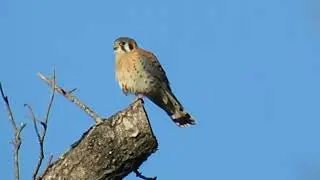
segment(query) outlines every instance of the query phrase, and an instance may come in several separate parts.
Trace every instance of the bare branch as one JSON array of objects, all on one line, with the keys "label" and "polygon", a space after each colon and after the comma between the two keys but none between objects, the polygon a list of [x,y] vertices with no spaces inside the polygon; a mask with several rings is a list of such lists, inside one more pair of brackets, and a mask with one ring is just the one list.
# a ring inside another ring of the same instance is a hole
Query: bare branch
[{"label": "bare branch", "polygon": [[6,96],[5,95],[2,86],[1,82],[0,84],[0,87],[1,95],[6,105],[7,110],[9,115],[9,119],[15,132],[13,140],[14,150],[14,169],[15,180],[19,180],[20,179],[19,160],[19,152],[21,144],[21,133],[24,128],[25,128],[26,124],[27,123],[21,123],[21,126],[19,127],[17,126],[11,109],[8,97]]},{"label": "bare branch", "polygon": [[19,156],[19,152],[22,141],[21,140],[21,133],[24,128],[25,128],[26,124],[27,123],[21,123],[21,126],[17,129],[19,130],[15,131],[15,136],[13,140],[14,147],[15,149],[14,153],[15,173],[15,179],[18,180],[20,179],[20,175],[19,162],[20,164]]},{"label": "bare branch", "polygon": [[5,102],[9,117],[10,122],[11,122],[13,127],[15,131],[19,131],[18,130],[16,123],[15,123],[13,114],[11,110],[9,101],[7,96],[5,96],[2,86],[1,82],[0,85],[0,87],[1,95],[3,99]]},{"label": "bare branch", "polygon": [[61,87],[57,85],[53,86],[54,83],[53,80],[50,79],[41,73],[38,73],[38,76],[43,80],[49,85],[52,87],[55,87],[55,91],[59,93],[68,99],[72,102],[76,104],[79,108],[86,112],[94,121],[98,123],[102,121],[101,117],[89,107],[80,101],[81,100],[71,94],[74,90],[69,91],[65,90]]},{"label": "bare branch", "polygon": [[41,134],[38,128],[37,123],[38,120],[36,118],[32,108],[29,104],[25,104],[24,106],[28,108],[31,116],[31,118],[33,122],[34,127],[38,140],[39,144],[41,140]]},{"label": "bare branch", "polygon": [[49,157],[48,164],[47,162],[47,167],[44,169],[47,169],[51,164],[53,159],[53,155],[52,153]]},{"label": "bare branch", "polygon": [[[36,119],[35,115],[31,106],[27,104],[24,105],[28,108],[31,115],[31,118],[33,121],[34,128],[37,136],[40,150],[39,151],[39,159],[37,164],[32,175],[32,179],[36,180],[37,177],[44,158],[44,144],[45,138],[47,131],[49,117],[55,94],[55,90],[54,89],[56,82],[55,68],[53,71],[53,75],[52,92],[48,106],[48,108],[43,121],[40,121]],[[37,123],[39,123],[42,125],[43,129],[42,134],[39,130]],[[50,164],[53,156],[51,154],[49,161]]]},{"label": "bare branch", "polygon": [[137,171],[139,170],[137,169],[133,171],[136,175],[136,177],[138,177],[144,180],[155,180],[158,178],[156,177],[148,177],[144,176],[141,172]]},{"label": "bare branch", "polygon": [[40,147],[39,158],[38,162],[32,175],[32,178],[35,180],[39,171],[39,170],[41,166],[42,161],[44,157],[43,146],[43,141],[41,133],[38,128],[37,123],[38,120],[36,119],[35,115],[31,106],[27,104],[25,104],[25,108],[26,107],[28,108],[31,115],[31,119],[32,119],[36,135],[37,135],[38,142]]},{"label": "bare branch", "polygon": [[67,93],[70,94],[77,90],[77,88],[75,88],[71,90]]},{"label": "bare branch", "polygon": [[[50,154],[47,165],[44,169],[43,175],[44,174],[45,174],[49,168],[52,164],[53,162],[52,163],[53,159],[53,154]],[[41,180],[43,178],[39,177],[38,180]]]},{"label": "bare branch", "polygon": [[[49,116],[53,102],[55,94],[56,78],[55,69],[53,69],[53,74],[52,89],[52,94],[50,98],[50,100],[48,106],[47,112],[45,116],[44,123],[47,125],[49,117]],[[43,138],[44,138],[46,134],[45,131],[46,133],[46,127],[45,130],[43,134]]]}]

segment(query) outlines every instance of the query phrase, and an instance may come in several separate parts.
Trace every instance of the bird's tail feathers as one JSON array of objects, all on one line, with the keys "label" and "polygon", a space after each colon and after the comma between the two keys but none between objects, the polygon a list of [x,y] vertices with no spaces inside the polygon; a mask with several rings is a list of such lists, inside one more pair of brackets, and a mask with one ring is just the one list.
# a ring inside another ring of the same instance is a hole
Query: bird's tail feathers
[{"label": "bird's tail feathers", "polygon": [[167,96],[164,96],[169,98],[167,99],[169,107],[171,106],[170,110],[168,111],[167,109],[167,112],[175,123],[177,125],[180,127],[187,127],[191,125],[195,125],[196,123],[195,118],[188,113],[183,107],[174,95],[170,90],[164,90],[166,95]]}]

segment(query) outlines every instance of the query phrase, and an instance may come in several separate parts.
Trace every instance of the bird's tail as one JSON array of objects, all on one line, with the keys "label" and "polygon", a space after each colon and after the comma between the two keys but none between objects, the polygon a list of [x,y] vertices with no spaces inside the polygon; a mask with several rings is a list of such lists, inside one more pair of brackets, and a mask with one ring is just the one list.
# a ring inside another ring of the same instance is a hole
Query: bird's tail
[{"label": "bird's tail", "polygon": [[162,89],[161,92],[156,94],[149,97],[152,101],[164,110],[166,111],[166,112],[171,118],[175,123],[177,125],[180,127],[187,127],[191,125],[195,125],[196,123],[195,119],[187,112],[185,111],[183,107],[174,95],[169,89]]}]

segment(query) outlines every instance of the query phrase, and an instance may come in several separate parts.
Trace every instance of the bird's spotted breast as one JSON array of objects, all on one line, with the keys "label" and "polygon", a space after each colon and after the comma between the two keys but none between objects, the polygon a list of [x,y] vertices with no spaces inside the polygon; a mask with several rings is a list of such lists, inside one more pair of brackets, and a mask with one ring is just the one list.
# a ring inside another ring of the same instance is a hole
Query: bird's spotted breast
[{"label": "bird's spotted breast", "polygon": [[153,76],[150,73],[146,68],[148,68],[146,61],[146,58],[142,56],[136,51],[137,52],[134,51],[127,54],[125,54],[116,57],[116,76],[120,86],[125,93],[142,94],[146,95],[147,94],[154,89],[154,85],[155,85]]}]

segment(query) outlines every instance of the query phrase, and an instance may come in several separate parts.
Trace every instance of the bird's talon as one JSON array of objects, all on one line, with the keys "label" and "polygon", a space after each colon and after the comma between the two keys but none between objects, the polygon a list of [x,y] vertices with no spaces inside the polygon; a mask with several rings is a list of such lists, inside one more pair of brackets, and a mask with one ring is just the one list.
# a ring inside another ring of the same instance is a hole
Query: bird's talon
[{"label": "bird's talon", "polygon": [[135,101],[137,101],[141,100],[142,102],[143,104],[144,102],[143,96],[144,98],[144,96],[140,94],[139,93],[136,97]]}]

